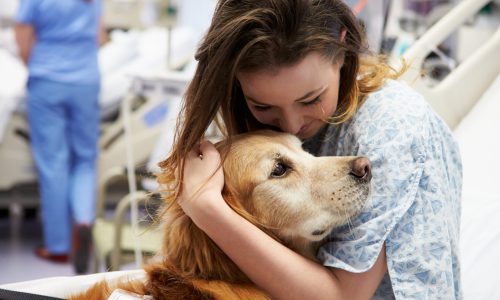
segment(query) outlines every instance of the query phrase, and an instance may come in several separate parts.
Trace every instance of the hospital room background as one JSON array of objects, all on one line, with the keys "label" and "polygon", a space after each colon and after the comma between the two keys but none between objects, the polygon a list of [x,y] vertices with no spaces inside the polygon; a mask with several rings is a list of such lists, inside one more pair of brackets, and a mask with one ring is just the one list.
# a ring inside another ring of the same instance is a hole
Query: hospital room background
[{"label": "hospital room background", "polygon": [[[107,33],[106,41],[99,50],[99,65],[101,72],[99,157],[98,162],[98,188],[95,224],[92,231],[93,247],[88,273],[137,269],[159,246],[158,233],[149,217],[159,201],[154,195],[157,188],[153,173],[158,171],[156,163],[167,156],[173,137],[173,130],[182,95],[196,67],[194,51],[210,22],[216,0],[103,0],[103,24]],[[348,0],[349,4],[366,30],[371,51],[385,54],[392,65],[397,66],[403,56],[411,66],[402,79],[421,92],[451,128],[460,146],[463,162],[462,218],[460,243],[463,290],[466,299],[500,299],[500,192],[496,189],[500,181],[500,1],[472,0]],[[32,251],[41,241],[41,228],[36,173],[30,151],[30,138],[25,107],[27,70],[19,58],[13,31],[14,20],[19,0],[0,0],[0,285],[42,278],[75,275],[71,264],[58,264],[39,260]],[[220,136],[214,125],[207,132],[207,137],[216,140]]]}]

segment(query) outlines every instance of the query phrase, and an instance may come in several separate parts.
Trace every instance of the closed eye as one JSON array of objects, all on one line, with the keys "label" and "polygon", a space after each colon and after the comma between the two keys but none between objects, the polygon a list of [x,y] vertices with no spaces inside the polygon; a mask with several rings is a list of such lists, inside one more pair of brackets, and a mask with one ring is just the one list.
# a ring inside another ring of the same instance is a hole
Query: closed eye
[{"label": "closed eye", "polygon": [[291,168],[287,165],[281,162],[278,162],[275,164],[270,176],[273,178],[280,178],[286,175]]},{"label": "closed eye", "polygon": [[[312,100],[305,102],[299,102],[304,106],[308,106],[316,104],[320,102],[321,100],[319,96],[318,96]],[[254,108],[258,111],[266,111],[270,109],[271,107],[272,106],[262,105],[254,105]]]},{"label": "closed eye", "polygon": [[254,108],[258,111],[265,111],[270,109],[272,107],[270,106],[258,105],[254,105]]},{"label": "closed eye", "polygon": [[318,96],[312,100],[305,102],[299,102],[303,105],[306,106],[313,105],[320,102],[321,100],[319,96]]}]

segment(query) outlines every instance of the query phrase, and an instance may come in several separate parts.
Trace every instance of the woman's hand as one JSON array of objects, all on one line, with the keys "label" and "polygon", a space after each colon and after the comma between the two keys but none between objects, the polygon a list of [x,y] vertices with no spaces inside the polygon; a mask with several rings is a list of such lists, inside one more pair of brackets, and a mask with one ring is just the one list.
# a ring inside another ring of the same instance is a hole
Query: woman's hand
[{"label": "woman's hand", "polygon": [[179,199],[179,203],[186,214],[197,224],[210,214],[214,209],[220,209],[227,208],[227,204],[223,200],[221,193],[224,183],[224,177],[221,165],[221,158],[219,153],[212,143],[208,141],[204,141],[200,143],[199,147],[191,150],[185,159],[184,164],[184,174],[182,185],[182,191]]}]

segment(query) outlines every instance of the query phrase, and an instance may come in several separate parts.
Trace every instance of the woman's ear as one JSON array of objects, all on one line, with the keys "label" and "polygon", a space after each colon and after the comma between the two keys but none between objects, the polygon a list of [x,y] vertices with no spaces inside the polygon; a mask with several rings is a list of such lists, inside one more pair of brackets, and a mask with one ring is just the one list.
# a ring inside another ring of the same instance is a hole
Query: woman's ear
[{"label": "woman's ear", "polygon": [[[347,33],[347,29],[344,27],[343,26],[340,30],[340,34],[339,37],[340,43],[344,43],[345,42],[345,38]],[[338,66],[341,68],[343,67],[344,63],[345,56],[344,53],[342,53],[339,58],[337,62]]]},{"label": "woman's ear", "polygon": [[348,30],[344,27],[342,27],[340,31],[340,42],[344,42],[347,31]]}]

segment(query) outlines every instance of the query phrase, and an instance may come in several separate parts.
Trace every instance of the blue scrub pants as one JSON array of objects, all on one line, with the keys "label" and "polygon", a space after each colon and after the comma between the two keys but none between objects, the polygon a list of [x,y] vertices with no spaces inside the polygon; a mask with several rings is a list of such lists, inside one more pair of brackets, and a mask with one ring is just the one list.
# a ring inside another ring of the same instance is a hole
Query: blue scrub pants
[{"label": "blue scrub pants", "polygon": [[44,239],[44,245],[50,253],[57,254],[68,253],[70,249],[72,228],[72,224],[92,224],[95,215],[97,146],[99,131],[99,108],[98,104],[99,84],[91,85],[81,85],[62,83],[36,78],[30,78],[28,85],[28,113],[32,150],[39,177],[39,181]]}]

